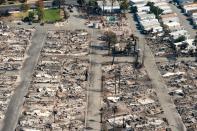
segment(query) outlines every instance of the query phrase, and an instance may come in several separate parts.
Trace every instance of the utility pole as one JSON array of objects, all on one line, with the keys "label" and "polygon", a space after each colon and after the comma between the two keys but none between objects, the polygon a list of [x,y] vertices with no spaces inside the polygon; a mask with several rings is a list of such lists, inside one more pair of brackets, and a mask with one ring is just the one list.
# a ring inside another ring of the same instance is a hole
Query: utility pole
[{"label": "utility pole", "polygon": [[69,128],[69,131],[71,131],[72,125],[72,123],[70,119],[68,130]]},{"label": "utility pole", "polygon": [[135,67],[137,67],[139,63],[138,59],[139,61],[139,49],[136,53],[136,54]]},{"label": "utility pole", "polygon": [[116,84],[117,74],[117,70],[115,70],[115,96],[116,94]]},{"label": "utility pole", "polygon": [[122,128],[125,128],[126,126],[125,122],[125,118],[123,116],[123,123]]},{"label": "utility pole", "polygon": [[101,91],[103,94],[104,83],[105,77],[103,75],[101,78],[101,83],[102,81],[101,86]]},{"label": "utility pole", "polygon": [[134,42],[134,52],[136,52],[136,49],[137,41],[135,37]]},{"label": "utility pole", "polygon": [[88,81],[88,70],[86,70],[85,73],[85,81]]},{"label": "utility pole", "polygon": [[103,108],[101,108],[100,111],[100,123],[104,122],[102,121],[103,115]]},{"label": "utility pole", "polygon": [[113,59],[112,60],[112,66],[114,64],[115,56],[115,47],[113,47],[112,52]]},{"label": "utility pole", "polygon": [[114,115],[114,120],[113,127],[113,131],[115,131],[115,114],[117,110],[117,106],[116,105],[112,107]]},{"label": "utility pole", "polygon": [[[143,44],[143,48],[142,61],[142,67],[144,65],[145,53],[145,44]],[[138,43],[139,45],[139,42]]]},{"label": "utility pole", "polygon": [[120,84],[121,74],[121,70],[120,65],[118,71],[119,77],[119,81],[118,92],[119,94],[120,88]]}]

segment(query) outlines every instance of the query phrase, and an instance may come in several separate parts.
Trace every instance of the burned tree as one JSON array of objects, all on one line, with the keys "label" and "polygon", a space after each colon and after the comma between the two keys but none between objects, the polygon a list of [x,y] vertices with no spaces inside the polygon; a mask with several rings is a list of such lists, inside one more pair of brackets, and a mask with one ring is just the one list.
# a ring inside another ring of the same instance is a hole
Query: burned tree
[{"label": "burned tree", "polygon": [[110,51],[116,46],[114,46],[117,42],[117,37],[115,33],[111,31],[107,31],[104,33],[106,37],[106,41],[108,45],[108,54],[110,54]]}]

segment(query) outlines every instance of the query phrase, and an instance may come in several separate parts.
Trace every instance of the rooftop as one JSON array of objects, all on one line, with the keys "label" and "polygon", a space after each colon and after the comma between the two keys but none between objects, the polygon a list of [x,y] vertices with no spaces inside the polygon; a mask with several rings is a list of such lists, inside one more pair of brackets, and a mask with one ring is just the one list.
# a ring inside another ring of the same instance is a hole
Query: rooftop
[{"label": "rooftop", "polygon": [[169,27],[176,26],[180,26],[180,23],[178,22],[174,22],[176,21],[172,22],[166,23],[164,24],[167,25]]},{"label": "rooftop", "polygon": [[177,14],[175,13],[171,13],[169,14],[165,14],[160,16],[162,19],[172,17],[177,17]]},{"label": "rooftop", "polygon": [[186,4],[183,6],[184,8],[191,7],[197,7],[197,2],[193,3]]}]

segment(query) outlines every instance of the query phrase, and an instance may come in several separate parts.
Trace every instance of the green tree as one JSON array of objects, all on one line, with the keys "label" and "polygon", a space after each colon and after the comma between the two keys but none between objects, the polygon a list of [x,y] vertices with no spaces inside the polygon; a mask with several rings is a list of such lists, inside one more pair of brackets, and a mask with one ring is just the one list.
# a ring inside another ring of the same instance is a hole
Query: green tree
[{"label": "green tree", "polygon": [[186,37],[185,36],[181,36],[174,40],[175,43],[185,41],[186,39]]},{"label": "green tree", "polygon": [[28,1],[26,0],[19,0],[20,3],[24,3]]},{"label": "green tree", "polygon": [[108,53],[109,55],[110,51],[114,46],[117,42],[117,37],[115,33],[111,31],[107,31],[104,33],[106,37],[106,41],[108,45]]},{"label": "green tree", "polygon": [[34,18],[34,12],[30,11],[28,14],[29,19],[31,22]]},{"label": "green tree", "polygon": [[25,2],[26,3],[22,3],[20,7],[20,8],[23,12],[27,12],[29,9],[29,5]]},{"label": "green tree", "polygon": [[97,5],[97,1],[95,0],[89,0],[88,5],[94,7],[98,6]]},{"label": "green tree", "polygon": [[113,12],[113,7],[115,0],[110,0],[111,4],[111,13],[113,13],[112,10]]},{"label": "green tree", "polygon": [[150,6],[150,12],[154,14],[155,14],[156,18],[158,19],[161,13],[162,14],[163,11],[165,11],[156,6],[154,6],[154,2],[149,2],[148,1],[147,6]]},{"label": "green tree", "polygon": [[123,0],[120,5],[121,9],[125,12],[129,7],[129,3],[128,0]]},{"label": "green tree", "polygon": [[41,22],[44,18],[44,5],[43,0],[40,0],[36,2],[37,12],[39,22],[40,20]]},{"label": "green tree", "polygon": [[53,4],[52,2],[53,6],[58,6],[59,9],[62,7],[60,6],[65,4],[65,1],[63,0],[53,0]]},{"label": "green tree", "polygon": [[136,13],[138,11],[136,6],[132,6],[131,8],[131,12],[134,13]]},{"label": "green tree", "polygon": [[77,3],[81,6],[83,6],[85,4],[85,0],[77,0]]},{"label": "green tree", "polygon": [[44,19],[44,10],[40,8],[38,8],[37,10],[38,14],[37,12],[38,18],[38,20],[41,21]]},{"label": "green tree", "polygon": [[103,6],[102,4],[103,7],[102,12],[104,17],[104,7],[105,7],[107,3],[106,0],[102,0],[103,4],[102,2]]},{"label": "green tree", "polygon": [[147,6],[153,7],[151,6],[154,6],[154,2],[149,2],[148,1]]},{"label": "green tree", "polygon": [[5,0],[0,0],[0,4],[2,4],[6,2]]},{"label": "green tree", "polygon": [[97,1],[95,0],[89,0],[87,4],[87,13],[89,17],[90,12],[92,12],[95,8],[95,7],[99,6],[97,5]]}]

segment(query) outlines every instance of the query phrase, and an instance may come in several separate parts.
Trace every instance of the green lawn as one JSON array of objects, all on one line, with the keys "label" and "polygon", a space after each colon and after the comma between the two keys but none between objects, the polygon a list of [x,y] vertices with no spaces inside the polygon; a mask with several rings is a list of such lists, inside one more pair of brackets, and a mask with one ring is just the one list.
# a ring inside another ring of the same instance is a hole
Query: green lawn
[{"label": "green lawn", "polygon": [[48,9],[44,10],[44,21],[48,21],[53,22],[57,21],[61,19],[60,14],[60,10],[58,9]]}]

